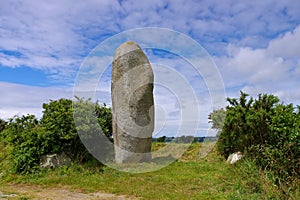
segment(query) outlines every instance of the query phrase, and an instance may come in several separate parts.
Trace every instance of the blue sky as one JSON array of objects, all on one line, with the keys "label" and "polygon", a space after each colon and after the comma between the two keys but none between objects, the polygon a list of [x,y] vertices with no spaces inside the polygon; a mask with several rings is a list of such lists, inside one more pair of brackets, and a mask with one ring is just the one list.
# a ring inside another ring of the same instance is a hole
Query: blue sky
[{"label": "blue sky", "polygon": [[[237,1],[233,0],[223,1],[210,0],[198,1],[172,1],[156,0],[140,2],[136,1],[90,0],[85,1],[59,0],[48,1],[38,0],[23,1],[13,0],[1,1],[0,12],[0,91],[1,95],[0,104],[0,118],[6,119],[15,115],[31,113],[41,117],[42,104],[52,99],[65,98],[72,98],[73,88],[77,74],[83,61],[97,45],[114,35],[130,29],[149,27],[167,28],[187,35],[200,44],[212,58],[219,70],[225,87],[226,96],[237,97],[240,89],[255,96],[259,93],[272,93],[279,96],[283,101],[289,103],[300,104],[300,2],[292,0],[281,1],[267,0]],[[168,96],[158,95],[159,101],[164,107],[167,116],[176,109]],[[97,95],[104,101],[109,101],[109,77],[104,77],[101,91]],[[201,123],[203,127],[207,126],[206,115],[212,108],[209,102],[203,100],[201,104],[205,109]],[[160,56],[157,51],[152,62],[170,64],[170,59]],[[178,67],[188,74],[190,70],[178,61]],[[190,82],[196,88],[199,80],[191,78]]]}]

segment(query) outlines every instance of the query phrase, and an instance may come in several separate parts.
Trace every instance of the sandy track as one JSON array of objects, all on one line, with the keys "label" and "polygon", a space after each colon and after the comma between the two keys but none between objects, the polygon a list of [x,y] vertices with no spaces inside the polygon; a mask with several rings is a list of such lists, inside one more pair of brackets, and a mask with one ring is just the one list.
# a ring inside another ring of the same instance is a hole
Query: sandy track
[{"label": "sandy track", "polygon": [[134,197],[128,197],[124,195],[120,196],[115,195],[102,192],[87,193],[83,193],[78,191],[69,189],[65,187],[59,188],[45,188],[37,186],[17,185],[10,185],[12,184],[4,186],[0,186],[0,199],[4,198],[9,199],[18,199],[21,197],[26,197],[27,199],[40,200],[74,200],[72,199],[79,200],[121,200],[138,199]]}]

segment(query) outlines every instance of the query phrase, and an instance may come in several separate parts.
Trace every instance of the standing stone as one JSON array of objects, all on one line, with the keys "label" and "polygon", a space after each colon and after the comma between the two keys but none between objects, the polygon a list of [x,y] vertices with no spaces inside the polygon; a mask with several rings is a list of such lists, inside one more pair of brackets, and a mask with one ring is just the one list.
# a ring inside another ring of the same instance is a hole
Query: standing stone
[{"label": "standing stone", "polygon": [[111,88],[112,98],[113,132],[115,152],[115,158],[117,163],[146,162],[151,160],[151,152],[152,134],[154,130],[154,110],[153,87],[154,78],[152,69],[148,59],[139,46],[133,42],[126,42],[119,46],[115,52],[112,67],[112,81]]}]

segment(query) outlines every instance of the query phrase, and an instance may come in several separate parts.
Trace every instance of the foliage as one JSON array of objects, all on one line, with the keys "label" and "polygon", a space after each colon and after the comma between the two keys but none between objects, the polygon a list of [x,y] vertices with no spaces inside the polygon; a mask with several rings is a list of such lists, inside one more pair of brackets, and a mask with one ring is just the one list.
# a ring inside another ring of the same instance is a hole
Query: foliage
[{"label": "foliage", "polygon": [[[254,159],[260,168],[270,170],[277,176],[276,184],[280,186],[282,182],[292,184],[295,179],[300,178],[300,119],[299,108],[296,112],[292,104],[284,105],[283,103],[279,103],[279,98],[273,95],[263,94],[259,94],[258,99],[248,98],[248,94],[241,92],[240,99],[227,99],[230,105],[226,107],[226,115],[223,128],[220,134],[217,146],[218,151],[226,158],[231,153],[239,151],[244,153],[246,157]],[[284,187],[282,183],[282,188]]]},{"label": "foliage", "polygon": [[93,105],[95,105],[95,114],[98,120],[98,122],[103,132],[110,141],[113,142],[112,133],[112,112],[110,107],[107,107],[107,106],[104,102],[103,106],[100,106],[98,102],[97,103]]},{"label": "foliage", "polygon": [[157,142],[163,142],[161,143],[165,142],[166,138],[166,136],[162,136],[162,137],[157,138]]},{"label": "foliage", "polygon": [[52,138],[49,142],[51,143],[52,153],[59,153],[63,152],[67,154],[73,161],[77,161],[81,159],[88,153],[85,148],[81,142],[76,130],[75,124],[74,123],[72,105],[72,100],[66,99],[60,99],[58,100],[52,100],[48,103],[43,103],[43,116],[41,120],[41,123],[46,130],[50,132]]},{"label": "foliage", "polygon": [[4,120],[0,119],[0,132],[4,130],[6,128],[7,122]]},{"label": "foliage", "polygon": [[[111,140],[111,109],[105,105],[101,106],[97,103],[93,103],[89,100],[85,100],[79,99],[75,102],[67,99],[60,99],[43,104],[43,116],[40,121],[33,115],[10,118],[8,123],[0,121],[0,129],[2,126],[4,130],[0,132],[0,136],[1,146],[9,152],[7,158],[10,164],[10,170],[15,173],[25,173],[35,171],[38,167],[42,155],[58,153],[57,154],[65,153],[71,158],[73,162],[85,162],[83,161],[94,160],[80,140],[83,139],[79,137],[77,130],[81,130],[86,129],[87,124],[76,124],[80,126],[75,126],[73,113],[74,109],[91,109],[93,112],[96,126],[101,127],[105,135]],[[82,115],[78,119],[81,121],[87,121],[91,119],[90,116]],[[91,126],[87,128],[94,131],[98,130]],[[73,107],[73,104],[82,106]],[[83,105],[88,105],[88,107],[83,107]]]},{"label": "foliage", "polygon": [[286,183],[292,187],[293,187],[293,182],[300,177],[300,118],[299,111],[295,112],[292,104],[287,105],[279,105],[275,108],[272,116],[270,121],[269,128],[272,134],[268,135],[268,140],[264,144],[260,144],[254,145],[249,149],[252,156],[257,162],[260,166],[266,169],[273,171],[278,177],[275,181],[278,185],[282,186],[283,189],[290,190],[286,188]]},{"label": "foliage", "polygon": [[[92,132],[92,131],[96,132],[98,126],[100,126],[105,135],[111,139],[112,131],[111,113],[111,109],[106,107],[106,105],[101,106],[97,103],[93,103],[89,100],[77,98],[77,100],[73,102],[72,100],[65,99],[61,99],[54,101],[52,101],[48,104],[43,104],[44,111],[43,117],[41,121],[42,125],[50,132],[53,134],[53,153],[58,153],[63,152],[67,154],[74,161],[81,162],[91,157],[85,146],[83,144],[81,140],[85,138],[80,138],[77,132],[78,131]],[[93,124],[89,123],[92,119],[96,119],[98,121]],[[75,113],[81,113],[76,116],[74,121],[74,111],[76,111]],[[89,113],[86,111],[92,111]],[[75,127],[75,121],[77,122]]]},{"label": "foliage", "polygon": [[31,172],[35,170],[37,165],[39,162],[40,156],[46,153],[48,148],[47,138],[47,134],[45,128],[41,127],[38,121],[34,115],[26,115],[28,116],[16,117],[10,119],[6,129],[1,132],[1,139],[8,149],[8,158],[10,162],[11,171],[15,173],[22,172]]},{"label": "foliage", "polygon": [[208,120],[209,118],[209,123],[212,123],[212,127],[213,129],[217,129],[218,133],[217,134],[218,136],[221,131],[223,127],[225,118],[226,116],[226,111],[223,107],[222,109],[216,110],[215,110],[211,113],[209,115]]},{"label": "foliage", "polygon": [[243,152],[247,152],[252,145],[263,144],[269,141],[269,136],[272,135],[269,125],[274,108],[278,104],[279,100],[278,98],[272,95],[263,94],[262,96],[261,93],[256,101],[252,97],[248,100],[247,98],[248,94],[241,92],[241,95],[239,99],[227,99],[230,105],[226,107],[226,116],[223,128],[220,134],[218,145],[218,149],[220,153],[226,157],[231,153],[239,151]]},{"label": "foliage", "polygon": [[77,101],[73,102],[74,116],[74,120],[80,139],[85,145],[88,151],[93,154],[96,158],[102,161],[109,159],[110,161],[113,157],[113,145],[111,145],[112,140],[112,117],[111,108],[106,107],[106,105],[100,106],[98,102],[94,103],[89,100],[91,99],[85,100],[86,99],[77,98]]}]

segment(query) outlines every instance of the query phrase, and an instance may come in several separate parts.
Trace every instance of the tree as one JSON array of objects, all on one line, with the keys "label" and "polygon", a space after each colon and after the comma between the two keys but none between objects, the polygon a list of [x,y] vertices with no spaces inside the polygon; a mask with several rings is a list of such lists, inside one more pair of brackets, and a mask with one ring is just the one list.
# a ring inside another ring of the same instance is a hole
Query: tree
[{"label": "tree", "polygon": [[192,143],[194,140],[195,139],[194,136],[187,136],[183,135],[179,137],[176,137],[174,140],[174,142],[179,143]]},{"label": "tree", "polygon": [[218,136],[221,131],[223,127],[225,118],[226,116],[226,110],[223,108],[222,108],[218,110],[215,110],[211,113],[210,113],[208,118],[209,120],[209,124],[210,122],[212,124],[212,128],[217,130],[217,134]]}]

